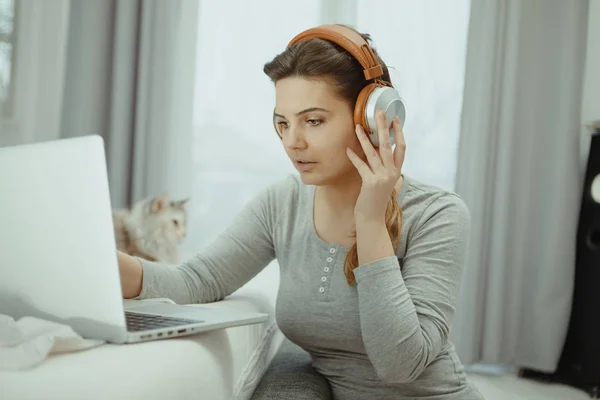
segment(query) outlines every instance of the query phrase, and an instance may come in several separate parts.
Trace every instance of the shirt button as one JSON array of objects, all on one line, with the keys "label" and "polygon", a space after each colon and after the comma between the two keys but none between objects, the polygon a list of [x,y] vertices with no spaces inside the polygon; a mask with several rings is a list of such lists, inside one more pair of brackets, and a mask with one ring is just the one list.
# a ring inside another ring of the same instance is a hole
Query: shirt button
[{"label": "shirt button", "polygon": [[324,275],[321,279],[322,282],[325,282],[327,279]]},{"label": "shirt button", "polygon": [[333,253],[331,254],[335,253],[335,248],[330,248],[330,253]]},{"label": "shirt button", "polygon": [[325,287],[320,287],[319,290],[319,292],[323,293],[325,289],[323,288]]},{"label": "shirt button", "polygon": [[329,272],[329,267],[325,267],[324,270],[324,272]]},{"label": "shirt button", "polygon": [[327,260],[327,262],[332,262],[333,258],[332,260],[332,257],[328,257]]}]

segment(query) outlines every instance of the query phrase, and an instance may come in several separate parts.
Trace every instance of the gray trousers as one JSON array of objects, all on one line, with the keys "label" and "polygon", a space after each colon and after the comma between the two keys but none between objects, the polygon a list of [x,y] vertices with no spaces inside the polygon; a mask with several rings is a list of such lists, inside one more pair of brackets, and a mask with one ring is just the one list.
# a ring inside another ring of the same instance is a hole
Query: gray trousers
[{"label": "gray trousers", "polygon": [[279,351],[274,358],[252,396],[250,400],[332,400],[331,392],[328,381],[312,367],[310,355],[301,348],[286,339],[285,339]]}]

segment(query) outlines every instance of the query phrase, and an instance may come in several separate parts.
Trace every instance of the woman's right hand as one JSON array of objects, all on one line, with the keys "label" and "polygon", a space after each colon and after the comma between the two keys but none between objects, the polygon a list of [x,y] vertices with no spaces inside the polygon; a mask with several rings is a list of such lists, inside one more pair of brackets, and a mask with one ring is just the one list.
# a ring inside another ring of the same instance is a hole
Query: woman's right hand
[{"label": "woman's right hand", "polygon": [[138,259],[123,252],[117,251],[122,291],[123,298],[128,299],[139,296],[142,288],[143,270],[142,265]]}]

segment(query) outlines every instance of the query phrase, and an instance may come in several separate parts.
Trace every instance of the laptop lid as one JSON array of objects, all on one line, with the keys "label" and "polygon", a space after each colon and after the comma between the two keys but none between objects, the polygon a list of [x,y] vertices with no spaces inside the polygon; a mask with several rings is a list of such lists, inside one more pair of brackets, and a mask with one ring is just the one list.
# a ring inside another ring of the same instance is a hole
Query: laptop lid
[{"label": "laptop lid", "polygon": [[91,135],[82,137],[0,148],[0,313],[15,317],[33,316],[68,324],[84,337],[119,341],[126,333],[125,322],[112,219],[107,172],[103,140],[100,136]]}]

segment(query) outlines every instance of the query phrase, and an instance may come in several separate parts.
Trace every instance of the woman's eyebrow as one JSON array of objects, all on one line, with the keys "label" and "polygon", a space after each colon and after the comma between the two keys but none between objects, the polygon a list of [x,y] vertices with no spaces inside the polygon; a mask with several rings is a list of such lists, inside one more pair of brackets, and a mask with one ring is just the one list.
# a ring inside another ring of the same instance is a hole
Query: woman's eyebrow
[{"label": "woman's eyebrow", "polygon": [[[326,109],[319,107],[312,107],[305,109],[296,113],[295,112],[295,116],[299,116],[310,112],[318,111],[330,113],[330,111]],[[286,117],[280,114],[276,113],[274,113],[275,118],[276,117],[280,117],[285,119]]]}]

